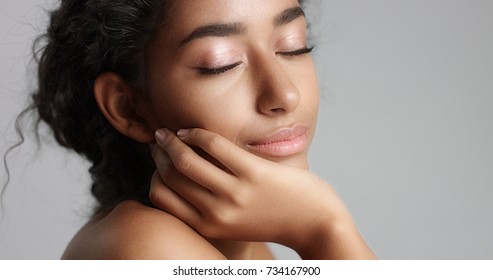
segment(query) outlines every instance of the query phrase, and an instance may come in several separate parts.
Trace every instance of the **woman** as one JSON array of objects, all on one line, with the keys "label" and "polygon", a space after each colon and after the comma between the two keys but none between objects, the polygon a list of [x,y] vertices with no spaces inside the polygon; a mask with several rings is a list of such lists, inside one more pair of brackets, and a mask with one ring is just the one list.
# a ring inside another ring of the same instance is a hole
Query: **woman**
[{"label": "woman", "polygon": [[41,119],[50,125],[59,143],[76,151],[92,162],[93,194],[101,204],[94,216],[71,241],[63,257],[71,259],[271,259],[272,255],[263,242],[276,242],[289,246],[308,259],[375,258],[359,234],[348,212],[330,186],[308,171],[307,152],[315,129],[318,100],[317,78],[306,37],[306,18],[297,0],[267,1],[263,0],[99,1],[64,0],[53,14],[39,63],[39,89],[33,96],[33,108],[37,109]]}]

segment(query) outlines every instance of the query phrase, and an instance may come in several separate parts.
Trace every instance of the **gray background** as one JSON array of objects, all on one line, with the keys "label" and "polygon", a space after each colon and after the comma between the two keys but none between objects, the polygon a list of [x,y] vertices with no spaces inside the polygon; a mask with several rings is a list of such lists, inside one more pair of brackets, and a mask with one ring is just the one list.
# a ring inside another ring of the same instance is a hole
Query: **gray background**
[{"label": "gray background", "polygon": [[[376,0],[370,1],[330,0],[314,2],[310,11],[322,92],[318,132],[311,151],[311,169],[334,186],[352,213],[364,237],[381,259],[493,259],[493,0]],[[9,158],[13,178],[5,194],[0,227],[0,259],[58,259],[69,240],[89,215],[91,200],[88,191],[87,163],[58,147],[48,136],[44,136],[42,147],[38,148],[32,138]],[[25,92],[32,88],[33,79],[28,70],[31,41],[42,29],[47,20],[42,11],[54,1],[1,0],[0,5],[0,153],[16,140],[12,120],[25,104]],[[279,258],[296,258],[291,251],[275,246]],[[5,172],[0,170],[1,180],[5,179]]]}]

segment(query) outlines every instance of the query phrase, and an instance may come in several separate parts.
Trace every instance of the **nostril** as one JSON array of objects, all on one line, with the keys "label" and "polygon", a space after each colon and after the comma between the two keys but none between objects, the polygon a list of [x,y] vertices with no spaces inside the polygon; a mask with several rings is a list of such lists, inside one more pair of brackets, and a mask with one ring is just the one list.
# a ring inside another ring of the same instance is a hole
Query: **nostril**
[{"label": "nostril", "polygon": [[298,106],[299,102],[299,94],[294,91],[269,91],[261,96],[258,102],[258,108],[263,114],[272,115],[279,115],[289,113],[294,110]]},{"label": "nostril", "polygon": [[270,112],[275,113],[281,113],[285,112],[285,109],[281,108],[275,108],[270,110],[272,111]]}]

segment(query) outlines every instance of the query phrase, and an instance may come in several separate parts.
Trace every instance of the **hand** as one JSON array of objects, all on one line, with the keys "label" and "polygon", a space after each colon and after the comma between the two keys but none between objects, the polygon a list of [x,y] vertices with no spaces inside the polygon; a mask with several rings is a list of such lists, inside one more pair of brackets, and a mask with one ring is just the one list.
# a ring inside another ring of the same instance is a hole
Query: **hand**
[{"label": "hand", "polygon": [[[272,241],[286,245],[298,251],[306,251],[306,247],[310,247],[306,241],[321,237],[332,232],[333,225],[352,224],[351,219],[343,204],[329,185],[307,170],[286,166],[263,159],[247,152],[217,134],[201,129],[181,130],[176,137],[170,130],[161,129],[156,134],[158,146],[153,147],[152,152],[157,168],[152,180],[150,198],[155,206],[177,217],[206,237],[220,239],[258,241]],[[215,164],[197,154],[191,147],[199,147],[219,163]]]}]

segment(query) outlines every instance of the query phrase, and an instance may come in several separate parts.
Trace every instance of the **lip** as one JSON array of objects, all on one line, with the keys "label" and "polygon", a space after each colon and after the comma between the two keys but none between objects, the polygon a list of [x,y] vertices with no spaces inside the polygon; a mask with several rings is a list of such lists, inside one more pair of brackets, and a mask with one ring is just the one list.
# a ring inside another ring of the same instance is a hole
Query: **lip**
[{"label": "lip", "polygon": [[279,129],[260,140],[249,143],[247,147],[251,152],[268,156],[277,157],[286,157],[305,151],[308,145],[308,135],[309,129],[304,126],[295,126],[293,127],[287,127]]}]

